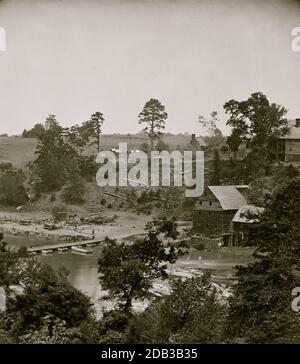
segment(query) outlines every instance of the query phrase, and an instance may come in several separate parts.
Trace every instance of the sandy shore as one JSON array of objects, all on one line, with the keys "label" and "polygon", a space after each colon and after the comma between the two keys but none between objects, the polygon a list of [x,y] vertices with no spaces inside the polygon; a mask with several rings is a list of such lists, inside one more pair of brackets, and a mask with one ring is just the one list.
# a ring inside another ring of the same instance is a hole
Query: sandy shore
[{"label": "sandy shore", "polygon": [[[28,243],[25,238],[22,245],[26,246],[39,245],[39,240],[42,238],[51,239],[59,241],[66,240],[75,241],[92,239],[92,233],[94,232],[95,238],[103,239],[107,236],[112,239],[121,239],[133,235],[143,234],[146,223],[152,218],[144,215],[138,215],[128,212],[121,211],[117,213],[117,217],[114,222],[100,225],[93,224],[79,224],[76,230],[73,226],[68,225],[62,222],[56,230],[45,230],[43,221],[47,220],[50,216],[46,213],[32,213],[0,212],[0,230],[4,235],[6,234],[26,237],[30,237]],[[21,222],[25,220],[31,220],[30,225],[23,225]],[[33,243],[32,237],[37,237],[37,241]]]}]

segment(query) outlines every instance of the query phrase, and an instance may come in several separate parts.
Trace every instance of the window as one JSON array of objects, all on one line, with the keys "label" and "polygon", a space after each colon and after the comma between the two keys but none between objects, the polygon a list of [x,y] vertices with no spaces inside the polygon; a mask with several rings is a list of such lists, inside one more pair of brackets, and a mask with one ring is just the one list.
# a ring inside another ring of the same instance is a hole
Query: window
[{"label": "window", "polygon": [[199,201],[199,204],[202,205],[202,201]]},{"label": "window", "polygon": [[212,201],[209,201],[209,205],[212,206]]},{"label": "window", "polygon": [[200,211],[199,209],[198,214],[201,215],[201,210]]}]

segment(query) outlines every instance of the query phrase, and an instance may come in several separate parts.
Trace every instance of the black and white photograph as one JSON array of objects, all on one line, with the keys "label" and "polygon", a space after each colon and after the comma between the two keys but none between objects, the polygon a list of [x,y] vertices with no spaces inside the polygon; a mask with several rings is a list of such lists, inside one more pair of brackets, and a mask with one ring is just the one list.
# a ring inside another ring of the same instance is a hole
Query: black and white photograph
[{"label": "black and white photograph", "polygon": [[[0,344],[18,344],[16,348],[39,344],[95,344],[98,360],[115,359],[131,362],[142,356],[146,359],[200,359],[199,347],[213,344],[300,344],[300,0],[0,0]],[[118,350],[121,344],[133,350]]]}]

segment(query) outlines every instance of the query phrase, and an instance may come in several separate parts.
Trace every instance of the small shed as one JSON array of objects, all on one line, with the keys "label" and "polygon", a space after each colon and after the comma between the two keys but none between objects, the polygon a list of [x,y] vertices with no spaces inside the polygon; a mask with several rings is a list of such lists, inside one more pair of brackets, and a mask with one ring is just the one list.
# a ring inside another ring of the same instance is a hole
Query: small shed
[{"label": "small shed", "polygon": [[247,242],[248,238],[250,226],[254,224],[259,223],[261,214],[264,212],[264,208],[259,207],[252,205],[245,205],[240,207],[234,216],[232,220],[233,238],[235,245],[238,245]]}]

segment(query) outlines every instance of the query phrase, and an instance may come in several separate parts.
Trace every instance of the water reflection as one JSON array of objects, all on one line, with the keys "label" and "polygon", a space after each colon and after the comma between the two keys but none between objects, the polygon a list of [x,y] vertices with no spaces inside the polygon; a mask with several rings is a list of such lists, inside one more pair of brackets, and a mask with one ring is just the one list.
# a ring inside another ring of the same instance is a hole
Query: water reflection
[{"label": "water reflection", "polygon": [[[101,252],[101,247],[99,246],[94,248],[93,253],[88,255],[78,253],[69,251],[62,253],[54,252],[48,255],[37,255],[38,259],[50,265],[56,269],[64,267],[70,272],[69,276],[70,280],[75,287],[90,297],[95,306],[97,317],[101,317],[103,308],[107,308],[112,306],[111,302],[103,300],[104,293],[101,289],[98,278],[98,267],[97,258]],[[171,267],[171,271],[184,270],[210,270],[214,276],[214,280],[219,283],[228,283],[233,280],[236,265],[243,265],[248,263],[252,260],[251,255],[251,249],[239,248],[227,249],[219,251],[199,251],[192,248],[188,254],[180,259]],[[12,246],[19,246],[23,245],[30,246],[31,242],[35,244],[50,243],[43,238],[37,241],[39,238],[35,237],[5,236],[5,240]]]},{"label": "water reflection", "polygon": [[[70,273],[70,280],[76,288],[87,294],[95,305],[97,316],[100,317],[103,309],[111,306],[111,302],[103,300],[103,292],[98,280],[98,267],[97,258],[101,252],[101,247],[95,247],[92,254],[86,255],[74,252],[54,253],[46,256],[38,255],[39,259],[55,268],[65,267]],[[248,263],[251,259],[248,252],[239,251],[199,251],[191,249],[188,255],[180,259],[172,266],[172,270],[191,269],[210,270],[215,277],[217,282],[224,283],[233,278],[234,274],[234,267],[237,265],[243,265]]]}]

